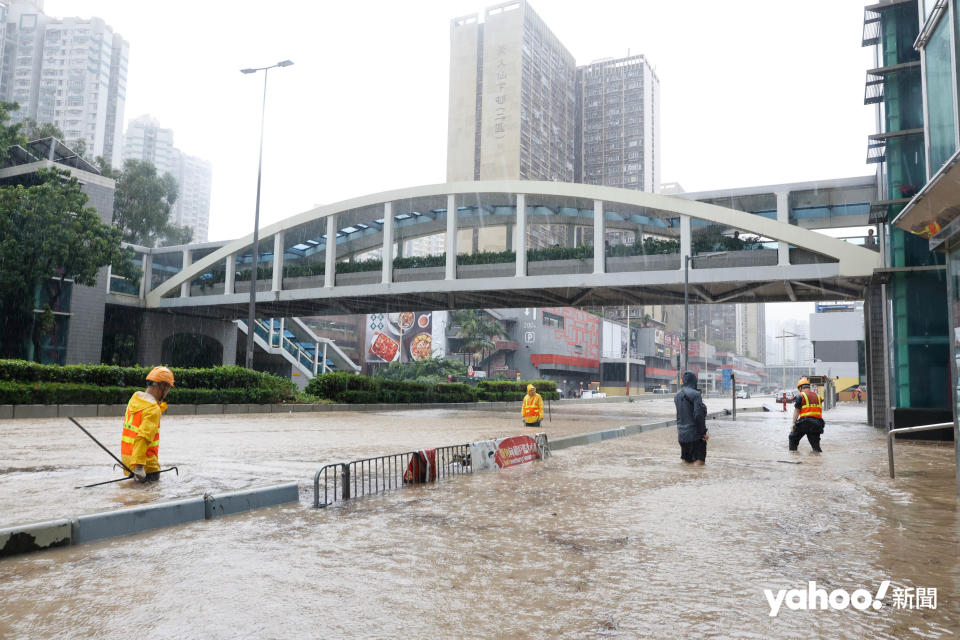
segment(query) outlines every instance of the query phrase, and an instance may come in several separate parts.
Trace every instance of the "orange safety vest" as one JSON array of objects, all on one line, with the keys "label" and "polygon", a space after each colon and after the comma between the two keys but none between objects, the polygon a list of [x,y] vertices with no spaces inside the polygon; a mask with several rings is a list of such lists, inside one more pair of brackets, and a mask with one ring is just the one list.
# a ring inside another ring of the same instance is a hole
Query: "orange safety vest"
[{"label": "orange safety vest", "polygon": [[537,401],[539,397],[538,395],[531,396],[528,394],[524,396],[522,409],[523,417],[526,418],[539,418],[542,407],[542,399],[540,399],[540,403],[538,405]]},{"label": "orange safety vest", "polygon": [[[134,442],[139,435],[139,430],[142,420],[143,410],[134,412],[128,409],[124,417],[121,447],[121,452],[123,456],[133,456]],[[155,466],[157,463],[159,444],[159,429],[154,436],[152,445],[146,449],[147,466],[151,457]]]},{"label": "orange safety vest", "polygon": [[805,390],[801,392],[803,400],[798,420],[805,418],[815,418],[822,419],[822,410],[820,398],[817,394],[809,390]]}]

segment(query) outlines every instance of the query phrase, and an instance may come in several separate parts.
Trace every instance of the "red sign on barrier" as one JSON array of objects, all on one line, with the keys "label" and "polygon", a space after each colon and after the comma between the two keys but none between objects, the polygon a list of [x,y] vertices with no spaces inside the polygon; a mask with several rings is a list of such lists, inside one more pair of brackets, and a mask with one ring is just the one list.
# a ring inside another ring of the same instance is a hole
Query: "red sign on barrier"
[{"label": "red sign on barrier", "polygon": [[540,451],[537,442],[533,437],[525,435],[508,438],[498,441],[495,457],[495,461],[498,466],[504,468],[533,461],[540,459]]}]

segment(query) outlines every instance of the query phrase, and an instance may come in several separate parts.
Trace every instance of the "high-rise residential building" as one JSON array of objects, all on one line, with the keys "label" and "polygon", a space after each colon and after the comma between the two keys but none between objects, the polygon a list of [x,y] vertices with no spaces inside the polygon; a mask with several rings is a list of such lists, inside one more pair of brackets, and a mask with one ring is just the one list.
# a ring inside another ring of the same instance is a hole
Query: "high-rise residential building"
[{"label": "high-rise residential building", "polygon": [[577,122],[575,59],[525,0],[513,0],[486,9],[482,24],[476,14],[452,20],[451,28],[451,50],[447,169],[448,181],[505,178],[572,182],[576,178],[575,145]]},{"label": "high-rise residential building", "polygon": [[134,159],[154,164],[159,174],[169,172],[176,175],[178,161],[173,144],[173,133],[172,129],[161,127],[159,121],[149,115],[143,115],[129,122],[126,133],[123,138],[123,160]]},{"label": "high-rise residential building", "polygon": [[580,141],[578,145],[577,182],[655,192],[660,181],[659,117],[659,80],[645,56],[638,55],[619,59],[606,59],[577,68],[578,92],[580,100]]},{"label": "high-rise residential building", "polygon": [[736,304],[736,325],[737,329],[736,340],[736,353],[762,362],[766,362],[765,325],[765,308],[763,304]]},{"label": "high-rise residential building", "polygon": [[36,118],[37,105],[40,86],[43,39],[46,24],[51,20],[43,12],[43,0],[9,0],[6,15],[2,67],[0,67],[0,95],[4,100],[16,102],[20,105],[20,109],[10,114],[11,120],[15,122],[28,118]]},{"label": "high-rise residential building", "polygon": [[179,193],[172,215],[177,225],[190,227],[193,231],[193,242],[206,242],[208,238],[210,202],[212,178],[212,166],[208,161],[177,151],[177,170],[174,174],[179,184]]},{"label": "high-rise residential building", "polygon": [[128,44],[100,18],[52,18],[43,14],[43,0],[10,0],[6,13],[2,65],[0,69],[0,96],[19,103],[20,109],[11,116],[16,121],[30,118],[42,123],[53,123],[62,130],[68,142],[83,141],[87,157],[102,156],[114,164],[120,161],[119,128],[124,112]]},{"label": "high-rise residential building", "polygon": [[447,180],[523,179],[591,183],[655,192],[659,181],[659,81],[648,61],[641,55],[600,61],[578,68],[572,55],[525,0],[514,0],[485,9],[482,23],[478,14],[453,19],[451,26],[450,89],[449,95]]},{"label": "high-rise residential building", "polygon": [[124,138],[123,160],[134,159],[153,164],[159,174],[171,173],[178,182],[179,194],[171,213],[171,221],[175,224],[193,229],[193,241],[204,242],[208,236],[212,168],[209,162],[183,153],[174,146],[174,135],[172,129],[161,127],[159,121],[147,114],[130,121]]}]

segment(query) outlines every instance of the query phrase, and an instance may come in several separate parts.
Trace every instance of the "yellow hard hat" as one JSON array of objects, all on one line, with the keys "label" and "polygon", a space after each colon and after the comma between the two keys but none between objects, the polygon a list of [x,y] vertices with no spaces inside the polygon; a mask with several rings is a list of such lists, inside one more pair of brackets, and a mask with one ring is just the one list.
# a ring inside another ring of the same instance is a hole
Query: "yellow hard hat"
[{"label": "yellow hard hat", "polygon": [[146,377],[146,381],[157,382],[161,382],[169,384],[172,388],[174,385],[174,376],[172,372],[169,368],[162,366],[157,366],[150,371]]},{"label": "yellow hard hat", "polygon": [[532,390],[536,392],[536,388],[532,384],[528,384],[527,389],[528,392]]},{"label": "yellow hard hat", "polygon": [[797,383],[797,388],[799,389],[806,385],[807,387],[811,384],[809,380],[805,377],[802,377]]}]

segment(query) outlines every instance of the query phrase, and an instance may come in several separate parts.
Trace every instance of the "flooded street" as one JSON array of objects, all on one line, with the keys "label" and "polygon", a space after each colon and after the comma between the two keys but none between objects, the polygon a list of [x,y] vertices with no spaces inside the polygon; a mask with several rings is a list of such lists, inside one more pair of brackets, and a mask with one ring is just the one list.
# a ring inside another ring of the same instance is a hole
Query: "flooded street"
[{"label": "flooded street", "polygon": [[[706,467],[683,466],[674,428],[559,451],[547,461],[496,472],[462,476],[318,510],[310,509],[312,472],[329,462],[522,432],[515,414],[429,410],[402,412],[189,417],[164,420],[160,463],[180,465],[181,475],[147,488],[118,485],[75,491],[72,485],[110,478],[106,456],[71,424],[51,421],[0,422],[0,521],[5,524],[78,514],[148,501],[296,480],[302,484],[300,503],[0,561],[0,638],[105,638],[129,636],[134,625],[151,637],[196,638],[382,637],[497,638],[728,638],[946,638],[960,629],[960,522],[957,517],[952,443],[896,443],[898,480],[888,479],[884,435],[865,425],[865,409],[853,405],[828,411],[821,457],[804,440],[798,453],[787,452],[788,413],[741,413],[736,421],[712,419]],[[784,608],[772,618],[763,591],[805,587],[812,580],[825,589],[876,590],[883,579],[895,587],[937,587],[938,609],[898,609],[888,593],[882,610],[804,611]],[[554,437],[673,417],[670,399],[644,403],[556,406],[546,432]],[[110,447],[118,447],[118,420],[80,420]],[[711,411],[722,408],[722,401],[706,399]]]}]

